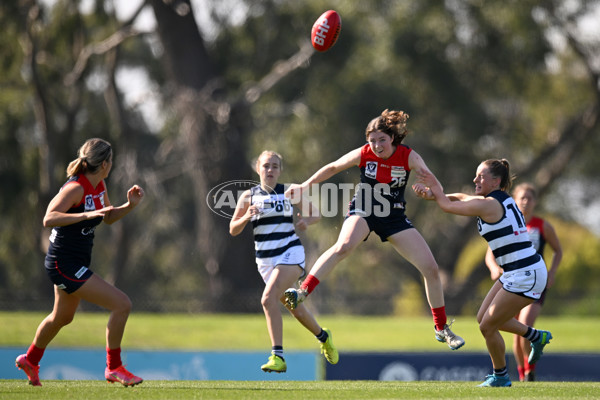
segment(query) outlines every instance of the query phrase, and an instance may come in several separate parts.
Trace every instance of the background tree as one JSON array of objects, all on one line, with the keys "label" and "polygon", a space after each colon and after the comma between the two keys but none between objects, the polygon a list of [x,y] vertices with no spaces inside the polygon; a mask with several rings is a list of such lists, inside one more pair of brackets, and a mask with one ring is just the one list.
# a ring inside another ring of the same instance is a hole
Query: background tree
[{"label": "background tree", "polygon": [[[149,196],[135,216],[114,226],[99,228],[92,269],[113,280],[133,297],[136,308],[154,311],[258,311],[261,282],[254,265],[251,232],[232,239],[228,234],[228,221],[210,212],[205,199],[211,187],[233,179],[255,179],[249,161],[267,147],[284,153],[284,182],[302,181],[323,164],[363,144],[365,123],[386,108],[403,109],[411,115],[407,144],[419,151],[449,190],[469,191],[474,169],[483,158],[508,157],[520,179],[532,180],[541,187],[545,208],[557,215],[553,222],[568,245],[562,267],[569,277],[596,277],[595,261],[600,254],[599,239],[572,222],[585,220],[578,212],[592,205],[600,189],[596,178],[598,138],[598,32],[581,31],[583,22],[598,10],[598,1],[488,1],[483,6],[467,1],[355,2],[222,0],[204,2],[144,0],[125,20],[118,15],[118,2],[97,0],[82,4],[72,0],[58,0],[52,4],[22,0],[0,6],[4,34],[0,41],[0,144],[0,212],[4,220],[0,228],[0,303],[5,308],[48,307],[51,291],[41,266],[48,232],[41,232],[41,219],[48,201],[66,179],[64,169],[84,139],[96,136],[110,140],[115,146],[115,166],[108,183],[113,203],[124,201],[125,188],[139,181]],[[420,275],[386,246],[371,237],[354,258],[341,263],[310,302],[322,312],[419,313],[426,311]],[[430,243],[444,273],[449,313],[469,312],[491,283],[482,264],[484,246],[471,219],[445,215],[430,204],[409,194],[408,215]],[[342,14],[342,35],[328,53],[314,53],[308,41],[311,24],[323,11],[332,7]],[[346,204],[338,204],[339,214],[314,226],[302,238],[308,250],[308,266],[335,240]],[[598,289],[597,278],[576,285],[559,271],[557,290],[563,299],[572,297],[582,312],[597,311],[586,299]],[[133,78],[143,77],[144,95],[132,102]],[[331,182],[358,182],[358,171],[349,171]],[[141,28],[140,21],[150,15],[154,23]]]}]

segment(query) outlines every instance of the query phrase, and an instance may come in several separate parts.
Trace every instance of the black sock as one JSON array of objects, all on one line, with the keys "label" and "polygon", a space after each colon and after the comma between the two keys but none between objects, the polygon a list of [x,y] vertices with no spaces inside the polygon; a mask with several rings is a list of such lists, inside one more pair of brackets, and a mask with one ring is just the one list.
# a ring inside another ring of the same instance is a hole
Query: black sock
[{"label": "black sock", "polygon": [[316,337],[319,341],[323,343],[327,341],[328,337],[328,336],[327,332],[322,329],[321,330],[321,331]]},{"label": "black sock", "polygon": [[494,369],[494,374],[497,376],[501,376],[503,377],[508,375],[507,367],[505,366],[504,368],[498,369]]}]

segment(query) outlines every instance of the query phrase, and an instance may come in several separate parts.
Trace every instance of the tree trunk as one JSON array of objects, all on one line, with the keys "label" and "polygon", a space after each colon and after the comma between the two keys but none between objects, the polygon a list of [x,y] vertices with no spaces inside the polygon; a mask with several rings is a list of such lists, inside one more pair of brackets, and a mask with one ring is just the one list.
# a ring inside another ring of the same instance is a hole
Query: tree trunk
[{"label": "tree trunk", "polygon": [[[175,84],[173,106],[180,120],[179,139],[185,152],[184,159],[190,168],[188,173],[194,195],[195,211],[195,233],[199,252],[198,263],[203,265],[209,276],[209,292],[210,309],[216,311],[246,311],[259,309],[259,302],[261,282],[254,263],[252,240],[246,234],[238,238],[231,238],[228,232],[229,220],[217,215],[211,211],[206,202],[208,192],[214,187],[229,180],[251,178],[251,173],[245,153],[245,139],[252,126],[247,104],[242,102],[235,106],[215,101],[213,88],[218,87],[218,78],[200,35],[188,1],[167,3],[160,0],[151,0],[158,24],[158,32],[165,50],[165,64],[170,78]],[[253,297],[258,301],[249,300]]]}]

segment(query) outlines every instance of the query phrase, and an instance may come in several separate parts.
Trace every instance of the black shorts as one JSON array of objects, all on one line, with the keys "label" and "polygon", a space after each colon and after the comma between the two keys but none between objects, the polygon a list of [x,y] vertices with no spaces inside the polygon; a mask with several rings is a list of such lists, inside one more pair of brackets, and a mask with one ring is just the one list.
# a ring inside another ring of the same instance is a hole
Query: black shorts
[{"label": "black shorts", "polygon": [[[351,208],[348,212],[346,218],[352,215],[357,215],[365,219],[371,232],[375,232],[380,238],[382,242],[386,242],[388,237],[389,237],[396,233],[403,231],[407,229],[414,228],[411,222],[404,213],[392,213],[391,215],[384,217],[378,217],[373,214],[366,216],[359,211],[357,211]],[[364,239],[368,239],[368,236]]]},{"label": "black shorts", "polygon": [[46,271],[51,281],[59,288],[70,294],[77,290],[94,274],[87,266],[71,264],[64,264],[59,265],[59,263],[55,261],[50,261],[46,260],[45,265]]}]

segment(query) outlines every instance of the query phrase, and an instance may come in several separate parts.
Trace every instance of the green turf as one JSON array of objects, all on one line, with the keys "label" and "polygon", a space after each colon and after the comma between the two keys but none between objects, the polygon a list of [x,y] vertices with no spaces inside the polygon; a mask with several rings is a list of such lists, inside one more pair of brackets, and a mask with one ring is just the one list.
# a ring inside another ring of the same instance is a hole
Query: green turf
[{"label": "green turf", "polygon": [[580,382],[540,382],[514,383],[513,388],[478,388],[475,382],[438,382],[429,381],[407,382],[357,381],[326,381],[314,382],[278,381],[148,381],[132,388],[126,388],[100,381],[44,381],[42,387],[31,387],[15,380],[0,380],[0,399],[43,399],[48,400],[79,399],[93,400],[142,399],[146,400],[159,399],[258,399],[266,400],[347,399],[483,399],[575,399],[598,398],[600,391],[600,383]]},{"label": "green turf", "polygon": [[[286,399],[439,399],[454,398],[477,399],[487,398],[500,399],[573,399],[600,398],[600,382],[514,382],[512,388],[477,388],[477,382],[436,382],[324,381],[299,382],[292,381],[147,381],[133,388],[126,388],[101,381],[87,381],[45,380],[42,387],[30,387],[24,380],[0,380],[0,399],[82,399],[90,400],[145,399]],[[123,347],[134,349],[225,350],[263,350],[270,347],[263,315],[218,315],[156,314],[132,313],[127,326]],[[444,351],[446,347],[433,339],[431,318],[335,316],[318,316],[322,324],[332,329],[337,347],[342,351]],[[542,318],[538,322],[538,326],[551,330],[555,338],[547,349],[556,352],[600,352],[600,344],[588,333],[600,331],[600,319],[584,318]],[[78,313],[73,323],[62,330],[51,344],[57,347],[104,347],[104,333],[108,313]],[[0,312],[0,346],[28,347],[39,323],[46,315],[41,313],[15,312]],[[286,316],[284,322],[284,337],[287,350],[316,350],[315,339],[292,318]],[[484,343],[473,316],[462,316],[457,318],[453,329],[467,340],[467,345],[459,351],[485,351]]]},{"label": "green turf", "polygon": [[[224,350],[262,350],[270,348],[264,315],[235,315],[147,314],[134,312],[128,321],[122,348],[133,349]],[[332,330],[336,345],[340,351],[436,351],[443,350],[443,345],[433,339],[432,318],[377,317],[327,315],[318,317],[319,322]],[[600,342],[590,332],[600,332],[600,318],[550,318],[540,317],[536,326],[552,331],[554,337],[548,350],[554,352],[600,352]],[[105,329],[109,313],[78,313],[71,325],[64,327],[52,343],[52,347],[105,347]],[[0,312],[0,346],[29,346],[38,325],[46,315],[41,313],[15,312]],[[315,338],[294,319],[286,315],[284,322],[284,344],[288,350],[314,350],[316,346]],[[474,316],[458,316],[453,327],[454,331],[465,338],[466,344],[462,351],[486,351],[484,342],[477,325]],[[511,335],[505,334],[508,352],[511,348]]]}]

